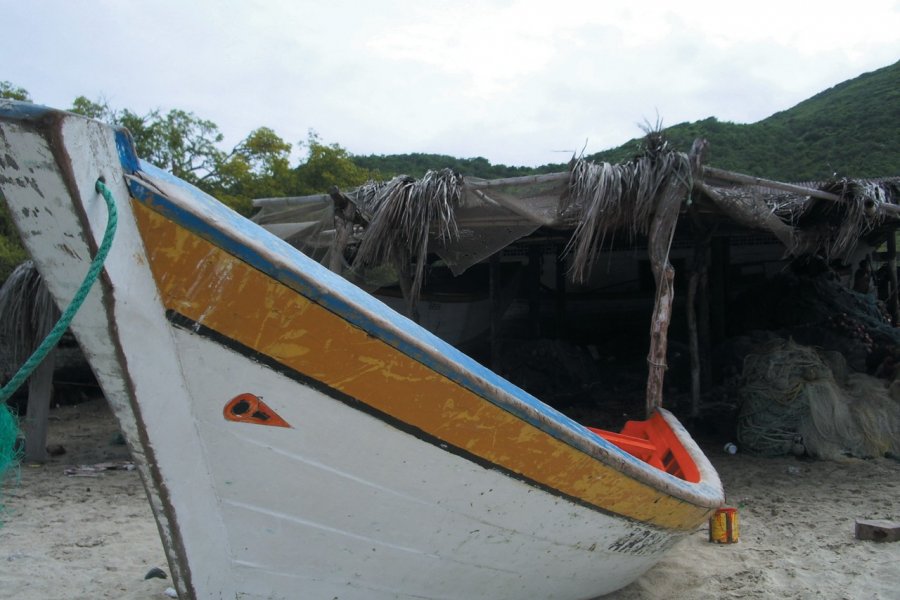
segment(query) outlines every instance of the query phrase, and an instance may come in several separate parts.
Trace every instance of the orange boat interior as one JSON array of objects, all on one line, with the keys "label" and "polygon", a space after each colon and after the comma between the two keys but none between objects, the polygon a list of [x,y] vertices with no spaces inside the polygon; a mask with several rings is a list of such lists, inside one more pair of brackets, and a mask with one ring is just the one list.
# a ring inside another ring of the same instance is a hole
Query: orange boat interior
[{"label": "orange boat interior", "polygon": [[619,433],[588,427],[588,429],[626,452],[659,469],[689,482],[696,483],[700,481],[699,471],[690,455],[660,413],[654,413],[649,419],[641,421],[628,421]]}]

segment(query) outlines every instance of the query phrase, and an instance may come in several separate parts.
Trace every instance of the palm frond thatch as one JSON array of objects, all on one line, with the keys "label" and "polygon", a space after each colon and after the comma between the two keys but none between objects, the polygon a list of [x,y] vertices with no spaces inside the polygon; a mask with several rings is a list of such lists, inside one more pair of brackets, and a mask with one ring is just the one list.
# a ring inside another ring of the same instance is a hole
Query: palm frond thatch
[{"label": "palm frond thatch", "polygon": [[827,211],[839,215],[839,220],[831,235],[822,246],[822,250],[827,258],[848,259],[853,253],[861,239],[884,221],[883,213],[876,209],[876,205],[887,202],[884,188],[874,183],[848,180],[845,179],[825,186],[824,190],[840,195],[845,201],[839,204],[829,203],[824,207]]},{"label": "palm frond thatch", "polygon": [[18,364],[23,363],[54,326],[59,317],[59,312],[53,300],[33,262],[29,260],[18,265],[0,288],[0,338],[8,344],[12,360]]},{"label": "palm frond thatch", "polygon": [[574,252],[572,271],[574,279],[583,279],[589,272],[592,265],[605,244],[608,237],[621,230],[627,231],[631,239],[638,235],[646,235],[654,214],[662,198],[672,186],[685,195],[691,188],[691,167],[687,154],[669,151],[664,145],[649,148],[644,154],[627,163],[615,164],[603,163],[597,164],[580,159],[572,165],[568,195],[561,204],[561,216],[569,219],[576,218],[577,224],[564,253]]},{"label": "palm frond thatch", "polygon": [[400,175],[385,184],[375,183],[364,185],[357,191],[356,198],[361,210],[371,214],[370,222],[364,233],[354,264],[361,266],[369,266],[387,262],[396,264],[403,272],[411,260],[414,264],[410,293],[412,303],[419,296],[423,284],[429,237],[444,241],[458,239],[459,232],[454,212],[460,201],[463,184],[462,176],[449,169],[438,171],[429,171],[420,179]]}]

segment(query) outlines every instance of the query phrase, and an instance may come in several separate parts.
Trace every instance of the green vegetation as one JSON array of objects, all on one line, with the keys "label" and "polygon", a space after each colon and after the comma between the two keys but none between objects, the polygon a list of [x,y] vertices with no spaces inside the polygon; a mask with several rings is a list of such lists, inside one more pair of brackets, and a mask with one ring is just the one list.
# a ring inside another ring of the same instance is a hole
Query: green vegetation
[{"label": "green vegetation", "polygon": [[[790,109],[753,124],[738,124],[720,121],[713,117],[690,123],[683,123],[667,128],[664,133],[675,149],[688,152],[695,138],[704,137],[710,142],[709,165],[757,176],[786,181],[820,180],[844,176],[857,178],[900,175],[900,77],[900,62],[892,65],[847,81],[822,92]],[[495,178],[565,170],[566,164],[547,165],[537,168],[494,166],[484,158],[463,159],[431,154],[353,156],[354,163],[386,175],[405,174],[419,176],[429,169],[450,167],[465,175],[488,178]],[[641,139],[633,139],[618,147],[588,156],[590,160],[617,163],[629,160],[639,152]]]},{"label": "green vegetation", "polygon": [[[280,138],[272,128],[259,127],[228,152],[220,147],[223,137],[216,124],[183,110],[152,111],[142,116],[126,109],[114,110],[103,101],[92,101],[80,95],[68,110],[127,128],[135,139],[138,156],[202,188],[244,215],[250,214],[252,198],[303,195],[325,192],[333,186],[350,189],[372,178],[387,179],[400,174],[420,177],[428,170],[450,168],[468,177],[499,178],[565,170],[566,164],[546,165],[536,168],[495,165],[483,157],[461,159],[437,154],[412,154],[353,156],[337,144],[324,144],[313,131],[296,147],[305,149],[307,155],[297,164],[291,165],[292,145]],[[674,148],[687,151],[695,138],[704,137],[710,142],[709,165],[753,175],[788,181],[819,180],[836,176],[873,177],[900,174],[900,62],[830,88],[790,109],[753,124],[724,123],[714,118],[672,126],[664,132]],[[0,202],[0,281],[4,280],[13,267],[25,257],[5,209]],[[632,140],[621,146],[586,157],[595,161],[622,162],[636,155],[641,140]],[[27,90],[0,80],[0,98],[32,101]]]},{"label": "green vegetation", "polygon": [[19,264],[27,259],[27,254],[19,239],[18,235],[12,222],[7,206],[4,202],[0,202],[0,283],[1,285],[15,268]]},{"label": "green vegetation", "polygon": [[[738,124],[722,122],[712,117],[701,121],[679,124],[666,129],[666,135],[676,149],[687,151],[696,137],[705,137],[710,143],[709,165],[762,177],[786,181],[822,180],[836,176],[858,178],[899,175],[900,168],[900,62],[847,81],[820,93],[788,110],[780,112],[754,124]],[[589,157],[594,160],[617,162],[631,157],[639,140],[633,140],[624,145]]]},{"label": "green vegetation", "polygon": [[[279,137],[273,129],[266,127],[257,128],[228,152],[220,148],[223,137],[216,124],[183,110],[154,110],[142,116],[129,110],[115,110],[104,101],[93,101],[80,95],[73,103],[69,111],[128,129],[134,139],[137,153],[143,159],[197,186],[244,215],[252,213],[252,198],[315,194],[333,187],[348,188],[356,187],[377,175],[354,163],[348,152],[336,144],[326,144],[311,130],[306,140],[297,144],[306,150],[307,158],[291,166],[292,145]],[[5,204],[0,201],[0,282],[4,281],[15,266],[27,258],[13,226]],[[0,82],[0,97],[31,102],[27,91],[8,82]]]},{"label": "green vegetation", "polygon": [[9,99],[28,102],[32,102],[29,94],[25,89],[18,87],[7,81],[0,81],[0,99],[4,98]]},{"label": "green vegetation", "polygon": [[414,153],[412,154],[352,156],[353,162],[363,168],[377,172],[386,179],[401,174],[419,178],[427,171],[448,168],[466,176],[491,179],[520,176],[559,170],[560,165],[548,165],[537,168],[496,165],[481,157],[462,159],[445,155]]}]

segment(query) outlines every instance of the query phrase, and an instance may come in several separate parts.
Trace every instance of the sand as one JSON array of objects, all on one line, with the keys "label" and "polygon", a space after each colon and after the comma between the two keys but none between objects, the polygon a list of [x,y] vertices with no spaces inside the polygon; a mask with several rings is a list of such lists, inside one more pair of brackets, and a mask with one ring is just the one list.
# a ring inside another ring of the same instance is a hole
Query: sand
[{"label": "sand", "polygon": [[[730,505],[739,508],[741,536],[739,543],[726,545],[708,543],[706,525],[677,545],[661,563],[628,588],[606,597],[615,600],[753,598],[900,599],[900,544],[855,540],[855,519],[882,519],[900,521],[900,462],[888,459],[829,462],[790,458],[764,459],[741,454],[727,455],[718,446],[705,449],[722,476]],[[0,596],[28,600],[115,598],[137,600],[164,599],[172,580],[143,577],[154,567],[168,571],[158,533],[137,471],[128,470],[128,449],[115,443],[118,429],[102,398],[77,404],[52,409],[48,443],[62,445],[67,452],[42,465],[23,465],[18,483],[4,485],[5,523],[0,530]],[[94,470],[76,469],[80,465],[94,466]]]}]

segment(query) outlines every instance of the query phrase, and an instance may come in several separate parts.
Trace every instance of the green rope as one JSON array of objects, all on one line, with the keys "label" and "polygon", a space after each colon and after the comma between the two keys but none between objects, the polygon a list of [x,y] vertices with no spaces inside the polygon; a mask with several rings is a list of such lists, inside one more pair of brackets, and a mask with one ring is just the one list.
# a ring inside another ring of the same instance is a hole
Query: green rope
[{"label": "green rope", "polygon": [[[17,419],[8,406],[7,401],[40,364],[57,343],[70,324],[98,277],[110,249],[117,225],[117,213],[114,200],[110,191],[99,178],[94,188],[105,198],[108,211],[108,220],[103,240],[81,285],[67,308],[61,316],[54,327],[39,346],[8,383],[0,389],[0,485],[4,481],[8,471],[17,465],[21,455],[21,449],[17,447],[17,441],[19,429]],[[6,509],[0,503],[0,514]]]},{"label": "green rope", "polygon": [[[97,192],[101,194],[106,202],[108,210],[108,221],[102,242],[80,287],[54,327],[39,346],[13,377],[0,391],[0,405],[5,406],[6,402],[40,364],[66,331],[99,275],[111,246],[117,225],[117,212],[114,199],[111,192],[99,178],[95,186]],[[0,473],[2,473],[4,465],[0,464]]]}]

